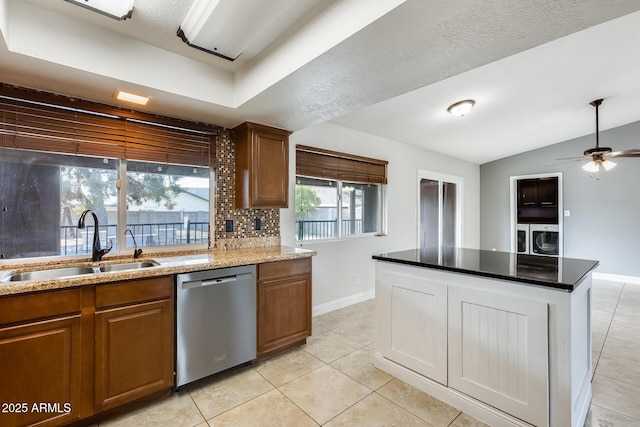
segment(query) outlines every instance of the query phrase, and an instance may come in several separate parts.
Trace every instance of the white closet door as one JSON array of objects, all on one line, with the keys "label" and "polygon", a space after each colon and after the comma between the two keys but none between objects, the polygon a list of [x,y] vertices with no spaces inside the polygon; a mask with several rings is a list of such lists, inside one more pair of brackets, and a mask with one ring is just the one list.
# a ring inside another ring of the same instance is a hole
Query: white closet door
[{"label": "white closet door", "polygon": [[480,291],[469,288],[449,286],[449,386],[537,426],[549,426],[548,386],[548,319],[546,303],[514,296],[489,292],[485,289]]}]

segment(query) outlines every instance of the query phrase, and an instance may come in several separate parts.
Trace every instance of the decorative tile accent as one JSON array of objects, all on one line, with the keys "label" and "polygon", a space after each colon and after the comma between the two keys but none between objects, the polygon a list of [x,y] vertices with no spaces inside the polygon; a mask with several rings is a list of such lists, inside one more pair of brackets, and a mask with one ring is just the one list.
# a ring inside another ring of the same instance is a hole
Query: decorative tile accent
[{"label": "decorative tile accent", "polygon": [[[234,249],[248,247],[255,247],[260,244],[267,245],[275,244],[275,239],[270,238],[278,237],[276,245],[280,245],[280,209],[235,209],[235,136],[232,130],[224,129],[217,135],[216,146],[216,202],[215,225],[215,249]],[[234,232],[225,232],[225,220],[234,220]],[[261,230],[254,230],[253,225],[255,218],[259,218],[261,222]],[[251,238],[266,238],[265,240],[239,241]]]}]

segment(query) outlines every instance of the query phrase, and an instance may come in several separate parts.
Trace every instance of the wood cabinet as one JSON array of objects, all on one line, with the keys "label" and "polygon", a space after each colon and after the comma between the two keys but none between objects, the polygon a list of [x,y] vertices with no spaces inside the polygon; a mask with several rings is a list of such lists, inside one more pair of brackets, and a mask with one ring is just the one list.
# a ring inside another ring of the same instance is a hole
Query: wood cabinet
[{"label": "wood cabinet", "polygon": [[249,122],[246,122],[234,128],[236,138],[235,163],[236,193],[235,191],[236,208],[288,208],[288,169],[288,158],[289,154],[288,145],[288,138],[291,132]]},{"label": "wood cabinet", "polygon": [[96,294],[95,332],[96,336],[95,359],[95,403],[97,411],[109,409],[171,387],[173,383],[173,281],[171,277],[140,280],[97,286]]},{"label": "wood cabinet", "polygon": [[557,177],[522,179],[517,181],[517,202],[518,208],[535,207],[557,207],[559,190]]},{"label": "wood cabinet", "polygon": [[279,351],[288,347],[306,342],[306,338],[311,335],[311,304],[312,276],[311,258],[296,259],[260,264],[258,266],[257,299],[257,355],[262,356]]},{"label": "wood cabinet", "polygon": [[79,419],[82,407],[81,384],[82,375],[81,358],[81,290],[75,289],[36,294],[5,297],[0,299],[0,400],[0,425],[20,425],[59,426]]},{"label": "wood cabinet", "polygon": [[173,276],[118,282],[109,284],[2,297],[0,303],[0,405],[0,425],[39,426],[50,427],[64,425],[89,418],[101,412],[173,387],[174,354]]}]

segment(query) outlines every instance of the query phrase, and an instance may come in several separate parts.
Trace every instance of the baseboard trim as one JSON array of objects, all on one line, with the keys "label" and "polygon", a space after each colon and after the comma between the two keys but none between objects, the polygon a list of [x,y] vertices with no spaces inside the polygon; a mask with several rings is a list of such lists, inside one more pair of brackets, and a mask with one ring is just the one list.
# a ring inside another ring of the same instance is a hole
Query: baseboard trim
[{"label": "baseboard trim", "polygon": [[312,307],[312,316],[317,316],[323,314],[342,308],[365,301],[371,299],[375,297],[375,290],[372,290],[353,295],[317,305]]},{"label": "baseboard trim", "polygon": [[496,427],[531,427],[531,425],[470,397],[462,393],[431,380],[416,373],[390,360],[383,357],[380,353],[376,352],[374,359],[374,365],[378,368],[432,396],[456,408],[489,425]]},{"label": "baseboard trim", "polygon": [[592,276],[595,279],[615,281],[616,282],[621,282],[627,284],[633,284],[640,285],[640,277],[634,276],[629,276],[605,273],[594,272]]}]

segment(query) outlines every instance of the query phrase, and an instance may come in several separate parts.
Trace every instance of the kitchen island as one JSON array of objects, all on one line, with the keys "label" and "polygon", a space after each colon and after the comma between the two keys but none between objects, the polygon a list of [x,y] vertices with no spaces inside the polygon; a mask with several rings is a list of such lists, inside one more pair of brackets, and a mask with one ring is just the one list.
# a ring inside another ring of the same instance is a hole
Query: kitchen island
[{"label": "kitchen island", "polygon": [[591,272],[599,263],[594,261],[458,248],[441,247],[417,249],[376,255],[376,367],[383,370],[492,426],[583,426],[591,398],[592,357],[591,348]]}]

